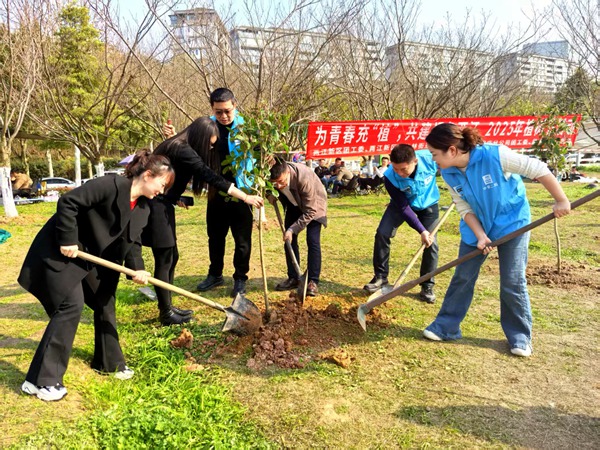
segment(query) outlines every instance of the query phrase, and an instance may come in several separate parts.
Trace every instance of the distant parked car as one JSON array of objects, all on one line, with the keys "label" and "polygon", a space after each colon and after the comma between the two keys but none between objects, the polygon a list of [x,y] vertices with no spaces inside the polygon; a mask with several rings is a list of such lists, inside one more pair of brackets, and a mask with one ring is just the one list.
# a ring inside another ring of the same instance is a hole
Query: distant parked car
[{"label": "distant parked car", "polygon": [[68,190],[72,189],[76,187],[76,183],[68,179],[59,177],[47,177],[41,179],[41,183],[46,185],[46,190]]}]

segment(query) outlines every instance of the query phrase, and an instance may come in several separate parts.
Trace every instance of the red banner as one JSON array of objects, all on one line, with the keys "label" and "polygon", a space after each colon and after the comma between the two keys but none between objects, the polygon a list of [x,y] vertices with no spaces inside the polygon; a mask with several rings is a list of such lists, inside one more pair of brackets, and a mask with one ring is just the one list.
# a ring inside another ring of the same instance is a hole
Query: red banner
[{"label": "red banner", "polygon": [[[306,159],[318,159],[336,157],[356,157],[364,155],[376,155],[389,153],[395,144],[401,143],[410,144],[417,150],[427,148],[425,138],[433,127],[441,123],[451,122],[461,127],[473,127],[479,130],[485,142],[503,144],[513,149],[530,148],[539,135],[540,130],[531,125],[538,116],[513,116],[511,117],[500,117],[408,120],[374,121],[320,122],[309,122]],[[571,125],[571,132],[565,137],[573,144],[576,138],[575,123],[581,119],[577,114],[562,117]]]}]

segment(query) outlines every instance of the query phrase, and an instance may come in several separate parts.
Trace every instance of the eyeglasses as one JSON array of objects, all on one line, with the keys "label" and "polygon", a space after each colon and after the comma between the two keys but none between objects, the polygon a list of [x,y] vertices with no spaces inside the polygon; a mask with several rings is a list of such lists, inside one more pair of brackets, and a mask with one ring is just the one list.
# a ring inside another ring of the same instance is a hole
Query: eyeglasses
[{"label": "eyeglasses", "polygon": [[287,186],[285,177],[281,177],[275,180],[271,180],[271,184],[272,183],[274,187],[279,188],[279,189],[284,188]]},{"label": "eyeglasses", "polygon": [[234,112],[235,108],[231,108],[229,109],[224,109],[222,110],[218,109],[214,111],[215,115],[218,116],[224,116],[222,115],[228,116],[232,114]]}]

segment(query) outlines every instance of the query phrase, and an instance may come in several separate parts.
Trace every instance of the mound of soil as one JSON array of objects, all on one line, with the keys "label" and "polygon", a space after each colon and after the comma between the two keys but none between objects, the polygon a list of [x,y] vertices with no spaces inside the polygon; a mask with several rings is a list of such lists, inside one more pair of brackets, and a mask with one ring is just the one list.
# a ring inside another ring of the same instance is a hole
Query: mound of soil
[{"label": "mound of soil", "polygon": [[600,268],[590,266],[583,264],[566,264],[562,262],[560,274],[556,265],[538,265],[528,267],[527,272],[528,284],[539,285],[555,286],[563,288],[573,288],[582,287],[594,289],[600,293]]},{"label": "mound of soil", "polygon": [[[341,345],[361,341],[365,336],[356,319],[356,306],[344,310],[336,303],[328,303],[327,296],[321,296],[317,299],[307,299],[308,306],[304,306],[297,299],[293,291],[285,301],[272,304],[269,318],[257,332],[250,336],[238,337],[224,334],[222,338],[213,338],[194,344],[190,355],[195,362],[205,361],[209,363],[247,355],[246,367],[252,370],[259,371],[269,367],[296,369],[304,368],[307,363],[316,360],[324,360],[347,368],[354,358]],[[384,328],[387,320],[379,310],[374,310],[368,317],[370,327]]]}]

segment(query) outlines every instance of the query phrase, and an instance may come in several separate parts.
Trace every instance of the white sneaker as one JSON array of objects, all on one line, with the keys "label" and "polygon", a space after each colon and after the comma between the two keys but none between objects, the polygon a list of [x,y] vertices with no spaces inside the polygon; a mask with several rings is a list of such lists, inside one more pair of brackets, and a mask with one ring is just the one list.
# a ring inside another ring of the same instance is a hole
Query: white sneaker
[{"label": "white sneaker", "polygon": [[134,374],[133,370],[126,366],[123,370],[115,372],[113,376],[118,379],[121,380],[127,380],[132,378]]},{"label": "white sneaker", "polygon": [[531,356],[532,352],[532,346],[528,344],[526,349],[522,349],[517,347],[511,348],[510,352],[514,355],[522,357],[527,357]]},{"label": "white sneaker", "polygon": [[426,329],[423,332],[423,336],[427,339],[434,341],[442,341],[443,339],[431,331]]},{"label": "white sneaker", "polygon": [[62,384],[58,383],[54,386],[37,386],[25,380],[21,387],[21,391],[29,395],[36,395],[40,399],[44,401],[55,401],[60,400],[67,394],[67,390]]}]

